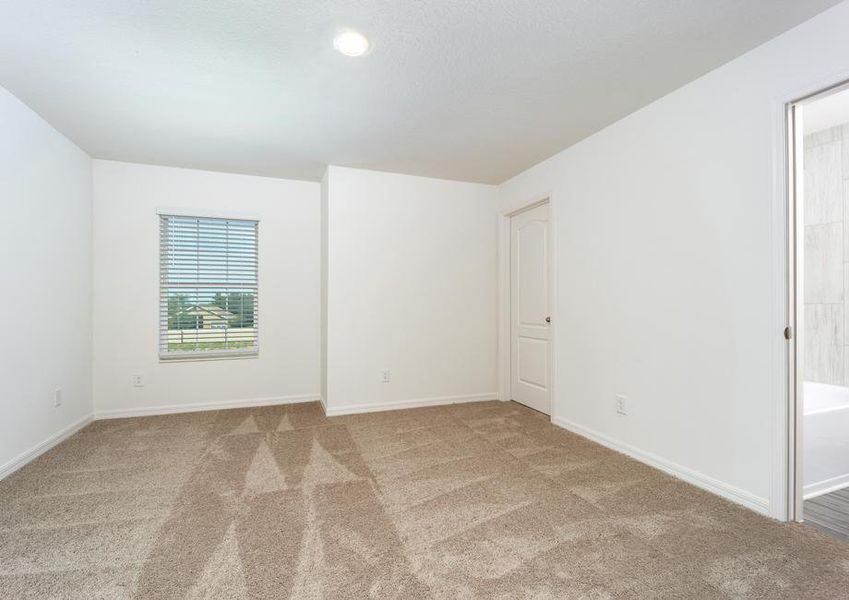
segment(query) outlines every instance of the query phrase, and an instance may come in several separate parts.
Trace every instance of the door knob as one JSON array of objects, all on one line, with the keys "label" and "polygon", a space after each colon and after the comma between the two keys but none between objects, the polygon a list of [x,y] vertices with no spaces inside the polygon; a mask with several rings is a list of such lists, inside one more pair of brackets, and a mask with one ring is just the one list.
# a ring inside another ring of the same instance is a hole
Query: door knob
[{"label": "door knob", "polygon": [[545,322],[548,323],[552,322],[551,321],[551,320],[550,316],[549,316],[545,318]]}]

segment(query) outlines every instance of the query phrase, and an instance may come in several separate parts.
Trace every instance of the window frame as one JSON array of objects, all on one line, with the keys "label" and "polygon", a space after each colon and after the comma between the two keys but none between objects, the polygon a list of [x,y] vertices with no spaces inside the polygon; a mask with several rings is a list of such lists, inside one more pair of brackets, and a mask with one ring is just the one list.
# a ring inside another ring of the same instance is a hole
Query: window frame
[{"label": "window frame", "polygon": [[195,361],[247,359],[259,357],[260,339],[259,325],[257,324],[254,335],[255,343],[254,347],[247,349],[230,349],[177,352],[163,349],[162,336],[163,301],[166,285],[162,263],[163,241],[161,227],[163,217],[174,217],[247,221],[253,221],[255,226],[256,262],[257,268],[254,291],[255,312],[254,317],[257,323],[259,322],[259,279],[260,215],[253,214],[225,212],[210,210],[161,207],[156,210],[156,220],[158,236],[158,265],[157,274],[159,281],[159,293],[157,315],[157,351],[160,363]]}]

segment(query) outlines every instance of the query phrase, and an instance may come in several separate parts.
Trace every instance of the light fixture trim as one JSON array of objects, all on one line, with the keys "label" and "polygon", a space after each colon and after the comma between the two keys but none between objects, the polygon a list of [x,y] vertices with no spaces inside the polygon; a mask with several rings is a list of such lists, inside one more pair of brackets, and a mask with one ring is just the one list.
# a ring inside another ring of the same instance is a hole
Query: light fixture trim
[{"label": "light fixture trim", "polygon": [[367,54],[371,47],[369,39],[363,34],[354,30],[346,30],[337,34],[333,41],[334,48],[343,55],[351,57],[358,57]]}]

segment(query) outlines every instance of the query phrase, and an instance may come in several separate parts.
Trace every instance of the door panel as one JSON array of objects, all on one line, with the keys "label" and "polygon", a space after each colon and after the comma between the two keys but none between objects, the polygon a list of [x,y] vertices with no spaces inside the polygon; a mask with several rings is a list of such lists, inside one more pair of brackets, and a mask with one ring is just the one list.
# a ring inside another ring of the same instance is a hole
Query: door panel
[{"label": "door panel", "polygon": [[549,344],[549,276],[548,253],[549,236],[548,227],[549,205],[545,204],[511,217],[511,377],[512,399],[546,414],[550,414],[549,389],[550,385]]},{"label": "door panel", "polygon": [[520,337],[518,341],[518,365],[517,374],[518,380],[521,384],[534,386],[545,390],[547,387],[547,382],[548,376],[546,368],[547,364],[546,358],[548,350],[548,345],[546,341],[532,338],[522,338]]}]

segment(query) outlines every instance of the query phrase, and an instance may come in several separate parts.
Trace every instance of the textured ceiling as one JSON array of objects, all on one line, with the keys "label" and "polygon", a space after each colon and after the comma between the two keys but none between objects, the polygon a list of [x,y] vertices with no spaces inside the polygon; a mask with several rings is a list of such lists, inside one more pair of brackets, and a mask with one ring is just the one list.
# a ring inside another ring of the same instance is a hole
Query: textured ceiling
[{"label": "textured ceiling", "polygon": [[[500,182],[670,91],[827,8],[838,0],[424,0],[252,0],[0,0],[0,83],[95,157],[168,165],[318,180],[326,163],[490,183]],[[373,40],[374,52],[359,60],[342,56],[332,50],[332,36],[346,26],[360,29]]]}]

